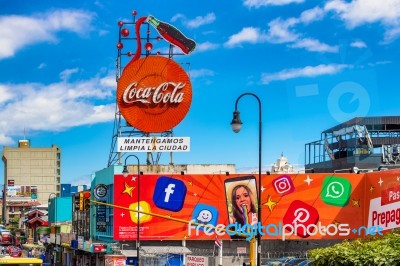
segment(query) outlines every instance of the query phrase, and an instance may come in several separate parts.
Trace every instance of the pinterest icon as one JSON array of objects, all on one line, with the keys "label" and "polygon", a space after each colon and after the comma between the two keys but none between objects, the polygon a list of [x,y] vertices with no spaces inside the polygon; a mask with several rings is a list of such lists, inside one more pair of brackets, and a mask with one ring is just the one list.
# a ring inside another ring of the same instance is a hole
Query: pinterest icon
[{"label": "pinterest icon", "polygon": [[[296,228],[295,233],[299,236],[308,238],[309,234],[305,228],[311,228],[316,225],[319,219],[319,215],[317,209],[310,205],[304,202],[299,200],[294,200],[290,205],[283,218],[283,224],[287,225],[291,225],[290,229],[291,228]],[[288,228],[290,227],[286,227],[284,228]]]}]

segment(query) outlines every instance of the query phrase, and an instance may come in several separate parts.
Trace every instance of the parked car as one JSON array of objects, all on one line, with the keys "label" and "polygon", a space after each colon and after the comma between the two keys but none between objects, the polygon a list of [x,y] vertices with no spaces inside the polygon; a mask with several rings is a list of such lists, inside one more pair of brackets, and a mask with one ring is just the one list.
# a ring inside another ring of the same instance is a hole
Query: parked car
[{"label": "parked car", "polygon": [[12,257],[21,257],[22,255],[22,249],[18,247],[10,245],[10,246],[7,247],[7,253]]}]

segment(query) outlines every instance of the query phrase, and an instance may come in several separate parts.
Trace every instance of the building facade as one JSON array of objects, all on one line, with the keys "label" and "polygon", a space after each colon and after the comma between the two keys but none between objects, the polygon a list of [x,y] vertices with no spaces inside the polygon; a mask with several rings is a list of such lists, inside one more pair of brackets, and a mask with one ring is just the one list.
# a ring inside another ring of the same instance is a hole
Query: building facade
[{"label": "building facade", "polygon": [[3,220],[6,225],[9,220],[9,208],[6,207],[8,203],[13,202],[13,198],[19,198],[23,197],[29,200],[38,202],[41,204],[46,204],[51,193],[58,195],[60,194],[61,156],[61,150],[58,146],[54,145],[48,148],[41,148],[31,147],[29,140],[19,140],[18,147],[4,147],[2,157],[4,165],[4,184],[3,205]]}]

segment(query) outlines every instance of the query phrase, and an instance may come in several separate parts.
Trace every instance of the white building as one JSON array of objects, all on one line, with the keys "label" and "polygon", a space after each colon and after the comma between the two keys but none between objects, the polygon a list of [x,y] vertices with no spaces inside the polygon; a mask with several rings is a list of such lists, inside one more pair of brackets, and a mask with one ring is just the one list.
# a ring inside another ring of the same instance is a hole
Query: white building
[{"label": "white building", "polygon": [[288,173],[294,173],[294,171],[293,167],[288,161],[288,159],[281,154],[280,158],[277,159],[276,163],[273,164],[271,168],[271,173],[283,174]]}]

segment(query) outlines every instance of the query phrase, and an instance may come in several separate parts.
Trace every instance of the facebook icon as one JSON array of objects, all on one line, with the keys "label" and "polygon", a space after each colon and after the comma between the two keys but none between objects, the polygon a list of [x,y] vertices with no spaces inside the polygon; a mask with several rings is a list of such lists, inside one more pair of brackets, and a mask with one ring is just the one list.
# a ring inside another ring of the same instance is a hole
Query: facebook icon
[{"label": "facebook icon", "polygon": [[180,211],[182,209],[187,189],[184,183],[180,180],[165,176],[162,176],[157,180],[153,196],[153,201],[157,207],[163,209],[176,212]]}]

